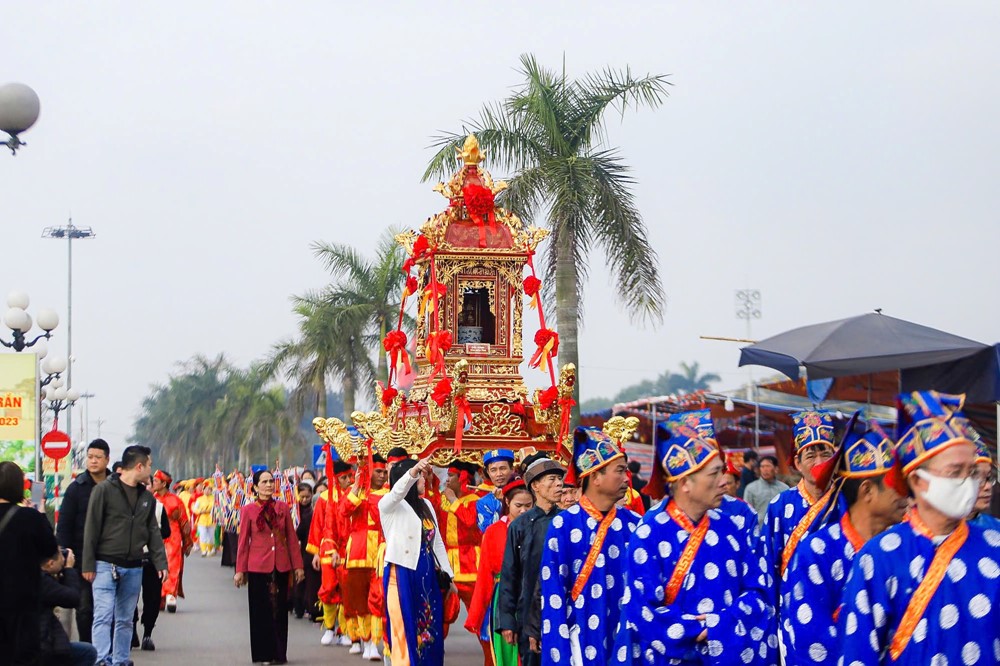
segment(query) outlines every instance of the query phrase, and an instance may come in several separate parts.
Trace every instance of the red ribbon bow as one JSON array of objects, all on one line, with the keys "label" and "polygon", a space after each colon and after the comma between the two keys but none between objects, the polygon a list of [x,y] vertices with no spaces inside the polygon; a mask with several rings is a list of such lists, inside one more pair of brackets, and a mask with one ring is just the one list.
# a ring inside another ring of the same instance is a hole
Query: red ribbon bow
[{"label": "red ribbon bow", "polygon": [[428,239],[422,234],[416,238],[413,249],[410,256],[404,262],[402,268],[402,272],[408,274],[417,261],[425,257],[430,249]]},{"label": "red ribbon bow", "polygon": [[559,399],[558,389],[556,386],[552,386],[542,391],[539,395],[539,405],[542,409],[547,410]]},{"label": "red ribbon bow", "polygon": [[426,354],[428,361],[435,367],[429,379],[433,379],[439,374],[444,374],[446,370],[445,365],[445,353],[449,350],[452,345],[452,335],[450,330],[446,330],[430,333],[427,338]]},{"label": "red ribbon bow", "polygon": [[393,402],[399,393],[397,389],[390,387],[383,391],[381,401],[384,407],[389,407]]},{"label": "red ribbon bow", "polygon": [[559,338],[557,333],[547,328],[541,328],[536,333],[534,338],[537,348],[530,360],[529,364],[531,368],[540,367],[544,371],[548,370],[550,357],[558,353]]},{"label": "red ribbon bow", "polygon": [[533,309],[538,309],[539,301],[539,293],[541,285],[541,281],[533,275],[530,275],[523,280],[523,288],[525,295],[530,298],[530,307]]},{"label": "red ribbon bow", "polygon": [[432,400],[440,407],[443,407],[451,395],[452,389],[451,378],[445,377],[436,384],[431,395]]},{"label": "red ribbon bow", "polygon": [[489,221],[491,233],[496,233],[495,200],[492,190],[481,185],[469,183],[463,187],[463,196],[466,208],[471,218],[479,226],[479,247],[486,247],[485,220]]},{"label": "red ribbon bow", "polygon": [[408,276],[406,280],[403,295],[403,299],[407,298],[417,292],[419,288],[418,283],[416,277]]},{"label": "red ribbon bow", "polygon": [[391,366],[394,370],[401,361],[404,366],[407,374],[412,372],[408,353],[406,349],[407,341],[407,335],[401,330],[392,330],[387,333],[383,341],[383,347],[390,356],[391,362]]},{"label": "red ribbon bow", "polygon": [[428,303],[430,303],[436,318],[437,310],[437,299],[444,298],[447,294],[447,285],[437,282],[432,282],[424,289],[423,296],[418,312],[418,317],[423,319]]}]

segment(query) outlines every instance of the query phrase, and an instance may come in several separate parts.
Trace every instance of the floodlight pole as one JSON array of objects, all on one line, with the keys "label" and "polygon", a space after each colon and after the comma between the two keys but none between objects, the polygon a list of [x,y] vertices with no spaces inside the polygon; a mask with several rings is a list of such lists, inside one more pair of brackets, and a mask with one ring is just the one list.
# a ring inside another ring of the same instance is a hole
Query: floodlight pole
[{"label": "floodlight pole", "polygon": [[[736,291],[736,317],[746,320],[747,340],[752,339],[751,325],[752,319],[760,319],[762,315],[761,300],[761,292],[756,289],[741,289]],[[748,366],[748,391],[754,403],[755,411],[754,448],[759,450],[760,412],[757,391],[753,378],[752,368]]]},{"label": "floodlight pole", "polygon": [[[42,238],[66,239],[68,251],[68,282],[67,315],[67,386],[72,386],[72,368],[74,360],[72,354],[72,240],[77,239],[91,239],[97,236],[90,227],[80,227],[74,226],[70,217],[66,226],[56,227],[46,227],[43,231]],[[72,410],[66,409],[66,432],[72,436]]]}]

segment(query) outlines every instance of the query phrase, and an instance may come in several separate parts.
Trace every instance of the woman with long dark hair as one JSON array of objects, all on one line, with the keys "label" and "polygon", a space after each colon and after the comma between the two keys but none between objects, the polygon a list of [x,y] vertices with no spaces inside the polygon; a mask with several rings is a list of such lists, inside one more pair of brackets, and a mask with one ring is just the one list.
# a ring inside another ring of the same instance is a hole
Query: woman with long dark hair
[{"label": "woman with long dark hair", "polygon": [[385,543],[384,599],[389,625],[386,634],[390,644],[392,666],[442,666],[444,662],[443,613],[442,592],[454,592],[453,575],[432,505],[421,496],[425,490],[424,471],[430,463],[426,459],[418,462],[408,458],[395,464],[390,473],[390,491],[378,502]]},{"label": "woman with long dark hair", "polygon": [[498,601],[498,589],[509,524],[534,506],[534,500],[522,479],[516,478],[502,489],[503,508],[501,518],[487,529],[482,538],[478,574],[465,628],[490,645],[492,649],[493,665],[498,666],[518,666],[518,646],[508,644],[494,625],[495,608]]},{"label": "woman with long dark hair", "polygon": [[253,487],[257,500],[242,507],[236,567],[234,581],[237,587],[247,584],[248,588],[251,652],[252,662],[286,663],[288,623],[288,596],[292,571],[296,582],[304,580],[303,563],[288,504],[273,499],[275,484],[273,473],[266,470],[260,470],[253,474]]}]

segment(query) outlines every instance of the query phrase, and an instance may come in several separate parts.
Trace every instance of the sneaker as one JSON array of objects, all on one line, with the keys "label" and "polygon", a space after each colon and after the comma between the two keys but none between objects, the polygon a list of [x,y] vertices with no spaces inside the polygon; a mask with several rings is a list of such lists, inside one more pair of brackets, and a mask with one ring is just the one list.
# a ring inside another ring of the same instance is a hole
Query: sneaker
[{"label": "sneaker", "polygon": [[334,644],[335,638],[335,632],[331,629],[326,629],[323,634],[321,640],[321,644],[326,646]]},{"label": "sneaker", "polygon": [[362,654],[362,645],[359,641],[352,644],[352,645],[349,651],[350,654]]},{"label": "sneaker", "polygon": [[364,645],[362,657],[365,660],[371,660],[374,653],[373,648],[373,644],[370,642],[365,642]]},{"label": "sneaker", "polygon": [[177,598],[173,595],[166,595],[166,602],[165,606],[168,613],[175,613],[177,609]]},{"label": "sneaker", "polygon": [[141,646],[141,650],[146,651],[155,651],[155,645],[150,635],[142,638]]},{"label": "sneaker", "polygon": [[340,636],[339,640],[338,645],[344,647],[351,647],[353,644],[349,636],[345,634]]}]

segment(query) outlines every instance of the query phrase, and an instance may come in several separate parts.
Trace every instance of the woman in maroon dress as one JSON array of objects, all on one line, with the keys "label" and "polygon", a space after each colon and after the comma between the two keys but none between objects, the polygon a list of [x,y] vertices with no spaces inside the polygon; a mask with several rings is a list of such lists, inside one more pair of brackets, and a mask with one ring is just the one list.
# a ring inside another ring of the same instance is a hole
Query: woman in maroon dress
[{"label": "woman in maroon dress", "polygon": [[274,500],[274,478],[271,472],[262,469],[253,475],[253,486],[257,500],[242,507],[234,581],[237,587],[248,585],[251,652],[253,662],[287,663],[288,599],[292,571],[296,582],[304,579],[303,561],[288,505],[283,502]]}]

